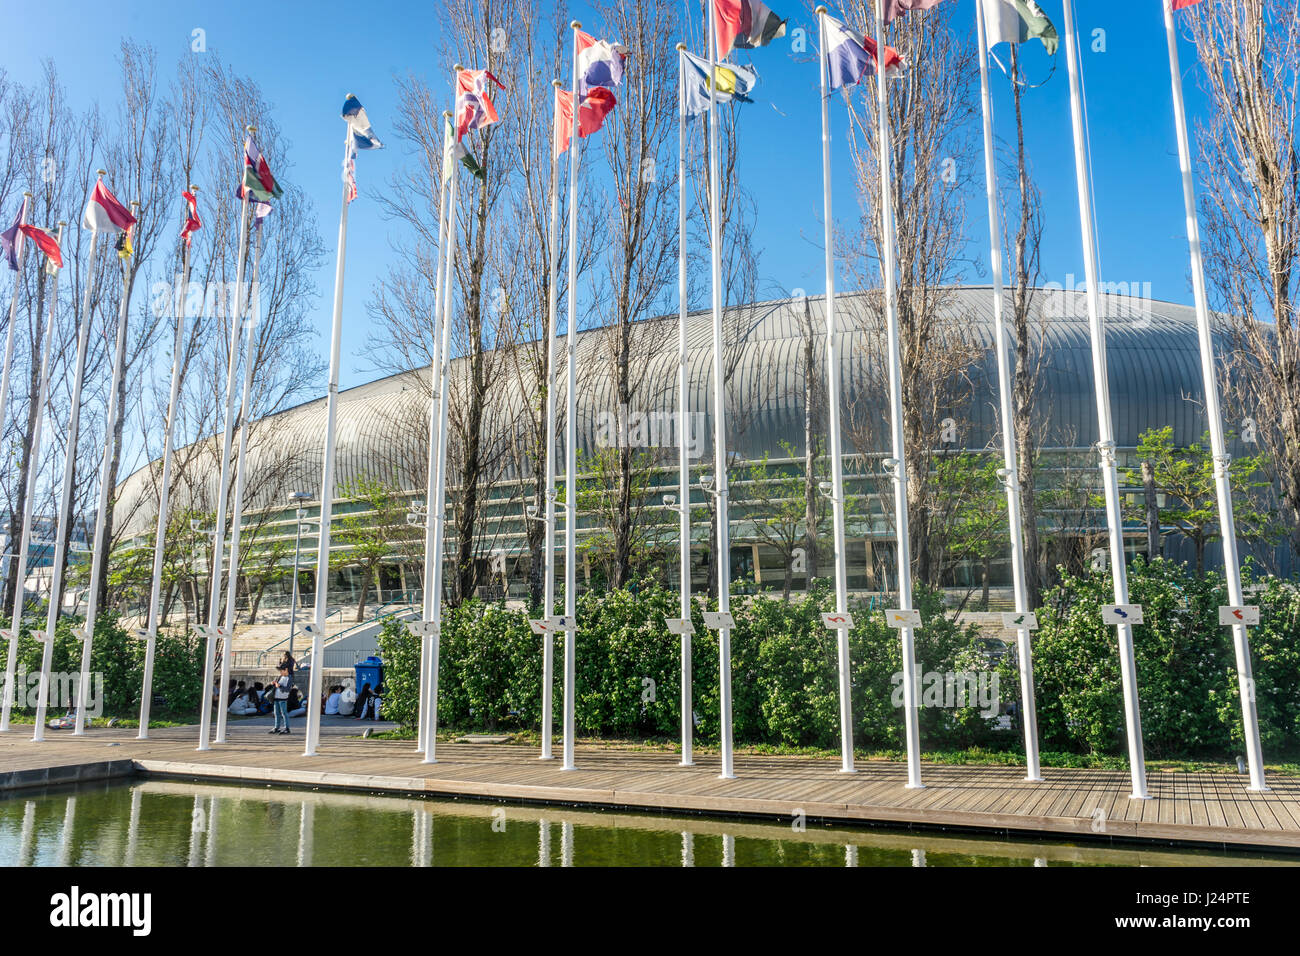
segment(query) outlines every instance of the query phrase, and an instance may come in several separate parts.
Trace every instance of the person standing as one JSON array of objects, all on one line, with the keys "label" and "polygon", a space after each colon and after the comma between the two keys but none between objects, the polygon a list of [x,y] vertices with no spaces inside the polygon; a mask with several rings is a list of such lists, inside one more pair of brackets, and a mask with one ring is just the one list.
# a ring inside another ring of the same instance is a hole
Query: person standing
[{"label": "person standing", "polygon": [[[292,683],[288,667],[282,665],[279,669],[279,676],[273,685],[275,724],[271,734],[289,734],[288,702]],[[280,727],[283,720],[283,728]]]}]

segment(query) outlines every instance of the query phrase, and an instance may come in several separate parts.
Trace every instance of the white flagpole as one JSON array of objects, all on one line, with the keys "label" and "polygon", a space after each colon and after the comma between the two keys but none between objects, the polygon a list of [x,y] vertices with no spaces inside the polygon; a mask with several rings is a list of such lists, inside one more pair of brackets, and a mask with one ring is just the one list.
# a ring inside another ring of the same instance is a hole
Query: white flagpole
[{"label": "white flagpole", "polygon": [[[912,611],[912,584],[909,523],[907,495],[908,482],[901,388],[901,361],[896,298],[895,226],[894,222],[889,114],[885,57],[886,44],[883,20],[883,0],[877,0],[875,7],[876,70],[878,117],[878,149],[881,173],[882,272],[888,343],[892,465],[886,464],[894,481],[895,504],[897,569],[899,610]],[[916,669],[914,627],[906,624],[899,628],[903,661],[904,714],[908,756],[908,789],[922,789],[917,693],[919,689],[919,676]]]},{"label": "white flagpole", "polygon": [[[433,602],[428,605],[430,614],[425,630],[430,640],[424,764],[436,763],[436,740],[440,662],[440,634],[442,614],[442,594],[445,569],[444,553],[445,547],[448,429],[449,417],[450,330],[451,326],[455,253],[457,244],[456,211],[458,172],[453,165],[448,200],[448,230],[445,250],[440,249],[440,261],[446,264],[442,281],[441,324],[437,331],[442,342],[437,348],[441,366],[438,375],[438,425],[435,467],[435,496],[429,503],[429,510],[433,517],[433,535],[431,552],[434,560],[431,588]],[[458,64],[453,67],[455,77],[459,77],[462,67]]]},{"label": "white flagpole", "polygon": [[685,43],[678,43],[679,133],[678,297],[679,302],[678,357],[678,404],[677,437],[679,448],[679,561],[680,619],[680,694],[682,754],[680,766],[693,766],[693,715],[691,537],[690,497],[691,493],[689,449],[690,429],[689,406],[689,370],[687,362],[687,219],[685,186],[687,177],[686,140]]},{"label": "white flagpole", "polygon": [[[1093,204],[1085,144],[1074,14],[1072,0],[1065,0],[1064,11],[1076,175],[1084,250],[1095,391],[1099,423],[1098,448],[1104,488],[1114,595],[1117,604],[1128,604],[1129,596],[1123,540],[1123,525],[1110,401],[1104,326],[1101,309]],[[1117,627],[1133,799],[1148,799],[1146,781],[1132,625],[1122,622]]]},{"label": "white flagpole", "polygon": [[435,564],[441,556],[435,548],[434,502],[440,479],[437,451],[437,441],[439,432],[442,360],[439,328],[444,290],[443,256],[449,233],[450,210],[448,200],[449,181],[454,175],[454,157],[449,149],[451,112],[444,111],[444,134],[440,189],[438,254],[439,258],[435,276],[435,300],[433,314],[433,352],[430,372],[429,441],[425,506],[425,561],[423,575],[422,627],[418,628],[421,641],[419,704],[417,719],[417,753],[424,753],[426,746],[424,737],[430,684],[428,673],[431,656],[432,637],[429,626],[433,621],[433,603],[442,599],[435,589]]},{"label": "white flagpole", "polygon": [[[16,240],[21,244],[17,255],[18,268],[13,275],[14,282],[9,310],[9,320],[7,328],[3,370],[0,374],[0,426],[6,416],[11,374],[12,361],[15,345],[16,310],[22,275],[21,269],[26,247],[26,236],[20,231]],[[26,223],[27,209],[33,194],[24,190],[19,220],[22,225]],[[6,581],[10,563],[8,557],[0,556],[3,563],[0,567],[0,590]],[[13,675],[7,674],[7,680],[11,680]]]},{"label": "white flagpole", "polygon": [[[49,369],[53,347],[53,332],[57,315],[59,270],[55,270],[52,275],[49,323],[41,350],[41,363],[35,424],[31,444],[28,450],[28,475],[19,552],[17,556],[17,569],[14,579],[14,606],[9,645],[3,700],[3,711],[0,715],[0,733],[10,730],[10,718],[14,697],[13,675],[16,665],[17,641],[23,614],[28,551],[30,544],[40,461],[42,431],[48,392]],[[57,242],[61,243],[65,221],[58,224]]]},{"label": "white flagpole", "polygon": [[[70,409],[62,490],[59,502],[59,518],[51,570],[51,588],[48,606],[41,669],[38,680],[38,694],[33,741],[43,741],[52,661],[53,639],[60,614],[59,596],[63,583],[67,536],[72,518],[76,452],[78,442],[82,391],[91,318],[90,314],[98,231],[92,230],[87,266]],[[101,168],[96,174],[101,177],[107,172]]]},{"label": "white flagpole", "polygon": [[[1220,398],[1214,363],[1215,359],[1197,213],[1196,197],[1173,9],[1169,0],[1165,0],[1164,11],[1174,108],[1197,320],[1204,391],[1209,427],[1229,603],[1237,607],[1244,604],[1233,508],[1229,466],[1231,459],[1227,451],[1220,407]],[[1248,629],[1244,623],[1233,626],[1234,649],[1251,783],[1248,790],[1267,791],[1261,746]]]},{"label": "white flagpole", "polygon": [[[108,556],[107,513],[113,487],[112,468],[114,431],[117,419],[121,412],[118,402],[118,392],[123,373],[127,329],[129,277],[133,271],[130,261],[125,258],[122,263],[122,283],[114,359],[111,377],[96,515],[96,520],[86,618],[80,635],[83,643],[82,658],[74,728],[74,736],[85,735],[86,703],[90,690],[90,668],[99,597],[97,584]],[[139,202],[132,200],[131,205],[134,213],[139,211]]]},{"label": "white flagpole", "polygon": [[[175,297],[177,315],[173,365],[168,410],[165,428],[163,458],[149,608],[145,634],[146,654],[142,689],[138,739],[148,738],[162,574],[169,506],[172,447],[176,411],[182,374],[186,303],[190,270],[190,245],[186,240],[182,253],[181,283]],[[189,185],[191,195],[197,195],[198,187]]]},{"label": "white flagpole", "polygon": [[[242,389],[238,447],[235,459],[235,491],[231,514],[230,555],[228,560],[224,647],[219,685],[222,695],[222,706],[218,707],[215,743],[226,743],[228,707],[224,696],[229,683],[236,612],[243,502],[247,474],[246,461],[247,443],[251,420],[251,389],[254,370],[253,331],[260,317],[260,295],[257,291],[258,286],[262,243],[262,226],[258,225],[254,250],[253,273],[250,293],[237,316],[245,325],[245,345],[244,378]],[[244,319],[244,310],[250,310],[254,299],[258,302],[257,311],[251,318]]]},{"label": "white flagpole", "polygon": [[[544,552],[543,647],[543,670],[541,708],[541,759],[552,759],[554,658],[554,637],[552,622],[554,617],[555,585],[556,470],[555,465],[556,424],[555,377],[558,298],[558,187],[559,165],[557,149],[559,140],[559,116],[558,99],[562,84],[557,78],[553,83],[553,146],[552,150],[548,236],[549,250],[549,271],[548,300],[545,468]],[[571,144],[579,137],[570,129]]]},{"label": "white flagpole", "polygon": [[716,66],[718,58],[715,0],[709,0],[708,38],[710,67],[709,126],[709,169],[710,241],[712,298],[714,397],[714,456],[717,508],[718,611],[719,615],[721,779],[734,779],[733,761],[730,626],[727,622],[730,612],[730,560],[726,428],[726,396],[725,392],[722,319],[723,299],[720,254],[719,126],[716,115]]},{"label": "white flagpole", "polygon": [[577,66],[579,21],[573,19],[572,78],[571,94],[572,120],[570,132],[568,238],[567,394],[565,500],[565,598],[564,631],[565,635],[563,708],[563,770],[574,770],[576,650],[576,534],[577,526],[576,449],[577,435],[576,362],[577,206],[576,193],[580,144],[580,95]]},{"label": "white flagpole", "polygon": [[[1004,296],[1002,254],[1003,232],[997,195],[998,187],[994,148],[992,108],[987,58],[986,28],[983,0],[976,2],[986,183],[990,237],[990,264],[993,280],[993,306],[1004,461],[1003,480],[1006,491],[1016,614],[1023,615],[1029,611],[1026,565],[1020,504],[1017,457],[1013,424],[1011,372],[1008,353],[1011,345],[1003,320]],[[1017,629],[1017,640],[1022,706],[1021,717],[1025,739],[1027,781],[1041,781],[1032,657],[1032,629]]]},{"label": "white flagpole", "polygon": [[828,8],[819,5],[816,9],[820,34],[819,71],[821,88],[822,154],[826,297],[829,454],[832,471],[831,501],[833,518],[836,578],[836,616],[841,618],[834,629],[837,636],[841,730],[842,772],[855,773],[854,765],[849,634],[847,598],[847,571],[844,504],[845,498],[841,444],[840,413],[840,353],[835,313],[835,279],[831,190],[830,135],[828,108],[829,84],[824,19]]},{"label": "white flagpole", "polygon": [[[207,626],[194,628],[206,639],[203,684],[201,691],[199,751],[210,750],[209,737],[212,707],[209,697],[213,686],[216,640],[223,636],[218,628],[221,593],[221,577],[225,543],[225,526],[228,497],[229,471],[233,440],[235,379],[239,346],[239,319],[242,314],[244,265],[247,248],[249,207],[249,189],[243,187],[236,270],[236,306],[232,317],[226,385],[226,411],[217,496],[217,506],[212,534],[212,566],[210,574],[208,621]],[[217,689],[217,709],[222,712],[227,706],[227,688],[224,684]],[[223,641],[223,661],[230,654],[229,641]],[[245,155],[241,152],[239,167],[242,184]],[[256,127],[248,126],[245,133],[250,136],[256,131]]]},{"label": "white flagpole", "polygon": [[[314,622],[308,626],[312,637],[306,737],[304,756],[316,756],[321,722],[320,704],[323,675],[323,655],[329,576],[332,509],[335,486],[336,427],[340,372],[342,319],[347,233],[349,187],[345,181],[341,187],[341,211],[339,224],[331,333],[331,351],[327,405],[325,442],[320,490],[321,498],[319,522]],[[345,169],[349,160],[352,141],[352,127],[345,119],[343,165]]]}]

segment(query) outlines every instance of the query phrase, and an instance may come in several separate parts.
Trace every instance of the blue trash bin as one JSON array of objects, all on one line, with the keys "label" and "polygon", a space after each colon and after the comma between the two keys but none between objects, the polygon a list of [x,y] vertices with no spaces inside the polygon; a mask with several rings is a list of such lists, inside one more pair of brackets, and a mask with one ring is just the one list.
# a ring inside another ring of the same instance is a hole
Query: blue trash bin
[{"label": "blue trash bin", "polygon": [[372,656],[354,664],[355,680],[355,692],[359,695],[363,686],[368,682],[371,686],[372,691],[378,691],[382,681],[383,664],[380,658]]}]

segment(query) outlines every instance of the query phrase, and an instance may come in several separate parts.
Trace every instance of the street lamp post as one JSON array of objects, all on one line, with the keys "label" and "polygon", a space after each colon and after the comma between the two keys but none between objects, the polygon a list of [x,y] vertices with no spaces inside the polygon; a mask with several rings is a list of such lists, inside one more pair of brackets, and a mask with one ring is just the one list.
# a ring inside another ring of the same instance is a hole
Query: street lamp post
[{"label": "street lamp post", "polygon": [[296,616],[298,608],[299,566],[300,541],[305,511],[304,505],[311,498],[307,492],[292,492],[289,496],[290,503],[296,504],[295,554],[293,572],[290,630],[288,641],[288,655],[293,658],[294,642],[296,627]]}]

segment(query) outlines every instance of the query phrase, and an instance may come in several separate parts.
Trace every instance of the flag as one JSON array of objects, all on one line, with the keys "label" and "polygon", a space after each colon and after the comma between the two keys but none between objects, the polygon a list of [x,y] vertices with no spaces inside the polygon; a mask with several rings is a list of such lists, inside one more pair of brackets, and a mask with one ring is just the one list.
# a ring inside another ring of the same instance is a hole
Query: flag
[{"label": "flag", "polygon": [[131,238],[133,226],[129,227],[118,236],[115,246],[117,252],[120,259],[125,260],[130,258],[133,254],[133,249]]},{"label": "flag", "polygon": [[[827,67],[830,89],[836,89],[859,83],[863,77],[876,75],[877,49],[874,38],[865,37],[829,15],[824,15],[827,52]],[[885,76],[889,77],[902,73],[903,63],[901,56],[890,47],[885,46]]]},{"label": "flag", "polygon": [[[579,136],[584,138],[598,131],[601,127],[606,117],[616,106],[616,98],[610,90],[602,87],[592,88],[589,94],[581,98],[579,108]],[[554,151],[556,157],[568,149],[572,132],[572,93],[562,90],[556,90],[556,141]]]},{"label": "flag", "polygon": [[365,110],[354,95],[349,95],[345,100],[341,113],[342,117],[347,121],[353,133],[353,145],[356,150],[363,150],[383,148],[383,144],[373,132]]},{"label": "flag", "polygon": [[500,121],[490,97],[491,84],[496,84],[500,89],[505,88],[488,70],[461,70],[457,76],[457,92],[455,105],[456,129],[456,140],[460,140],[467,131],[479,129]]},{"label": "flag", "polygon": [[576,37],[578,86],[580,94],[584,96],[591,90],[597,88],[611,88],[621,84],[627,51],[623,45],[602,40],[598,40],[579,30]]},{"label": "flag", "polygon": [[485,175],[483,169],[462,142],[456,139],[455,132],[450,120],[444,120],[444,131],[443,167],[442,174],[444,182],[448,181],[453,173],[453,164],[457,161],[461,162],[471,174],[480,179]]},{"label": "flag", "polygon": [[[681,78],[685,86],[685,110],[687,116],[695,116],[708,110],[710,98],[709,87],[711,74],[709,61],[684,51],[683,55],[690,72]],[[718,63],[716,67],[717,88],[715,102],[721,104],[733,101],[750,102],[748,95],[757,83],[758,76],[754,71],[732,64]]]},{"label": "flag", "polygon": [[[270,213],[273,206],[269,203],[256,198],[255,191],[249,190],[249,196],[250,208],[254,215],[254,226],[260,227],[263,221]],[[242,183],[236,190],[235,199],[243,200],[245,192]]]},{"label": "flag", "polygon": [[59,245],[56,236],[47,230],[31,224],[22,224],[19,228],[24,235],[30,238],[56,268],[60,268],[63,264]]},{"label": "flag", "polygon": [[11,227],[0,234],[0,248],[11,270],[20,271],[20,263],[25,234],[23,230],[27,209],[27,199],[25,195],[20,205],[19,214]]},{"label": "flag", "polygon": [[357,189],[355,177],[355,161],[357,150],[355,143],[349,144],[348,156],[345,164],[344,177],[346,188],[346,201],[349,203],[355,199],[357,195]]},{"label": "flag", "polygon": [[1199,0],[1173,0],[1172,9],[1175,11],[1190,7],[1201,1]]},{"label": "flag", "polygon": [[938,4],[942,0],[884,0],[883,22],[887,25],[902,13],[927,10]]},{"label": "flag", "polygon": [[787,22],[778,17],[759,0],[715,0],[715,25],[718,58],[725,58],[734,47],[749,49],[767,45],[773,40],[784,35]]},{"label": "flag", "polygon": [[245,141],[244,175],[243,183],[258,200],[280,199],[284,192],[273,176],[267,162],[251,135]]},{"label": "flag", "polygon": [[1034,0],[982,0],[987,29],[987,42],[989,50],[1000,42],[1018,43],[1037,38],[1041,40],[1048,54],[1054,55],[1059,45],[1059,37],[1054,26]]},{"label": "flag", "polygon": [[84,218],[85,225],[94,231],[108,231],[123,232],[135,224],[136,219],[113,195],[100,179],[96,184],[85,209]]},{"label": "flag", "polygon": [[192,233],[203,227],[197,211],[197,204],[195,195],[189,191],[184,191],[182,195],[187,205],[186,219],[180,234],[187,248],[191,246]]}]

